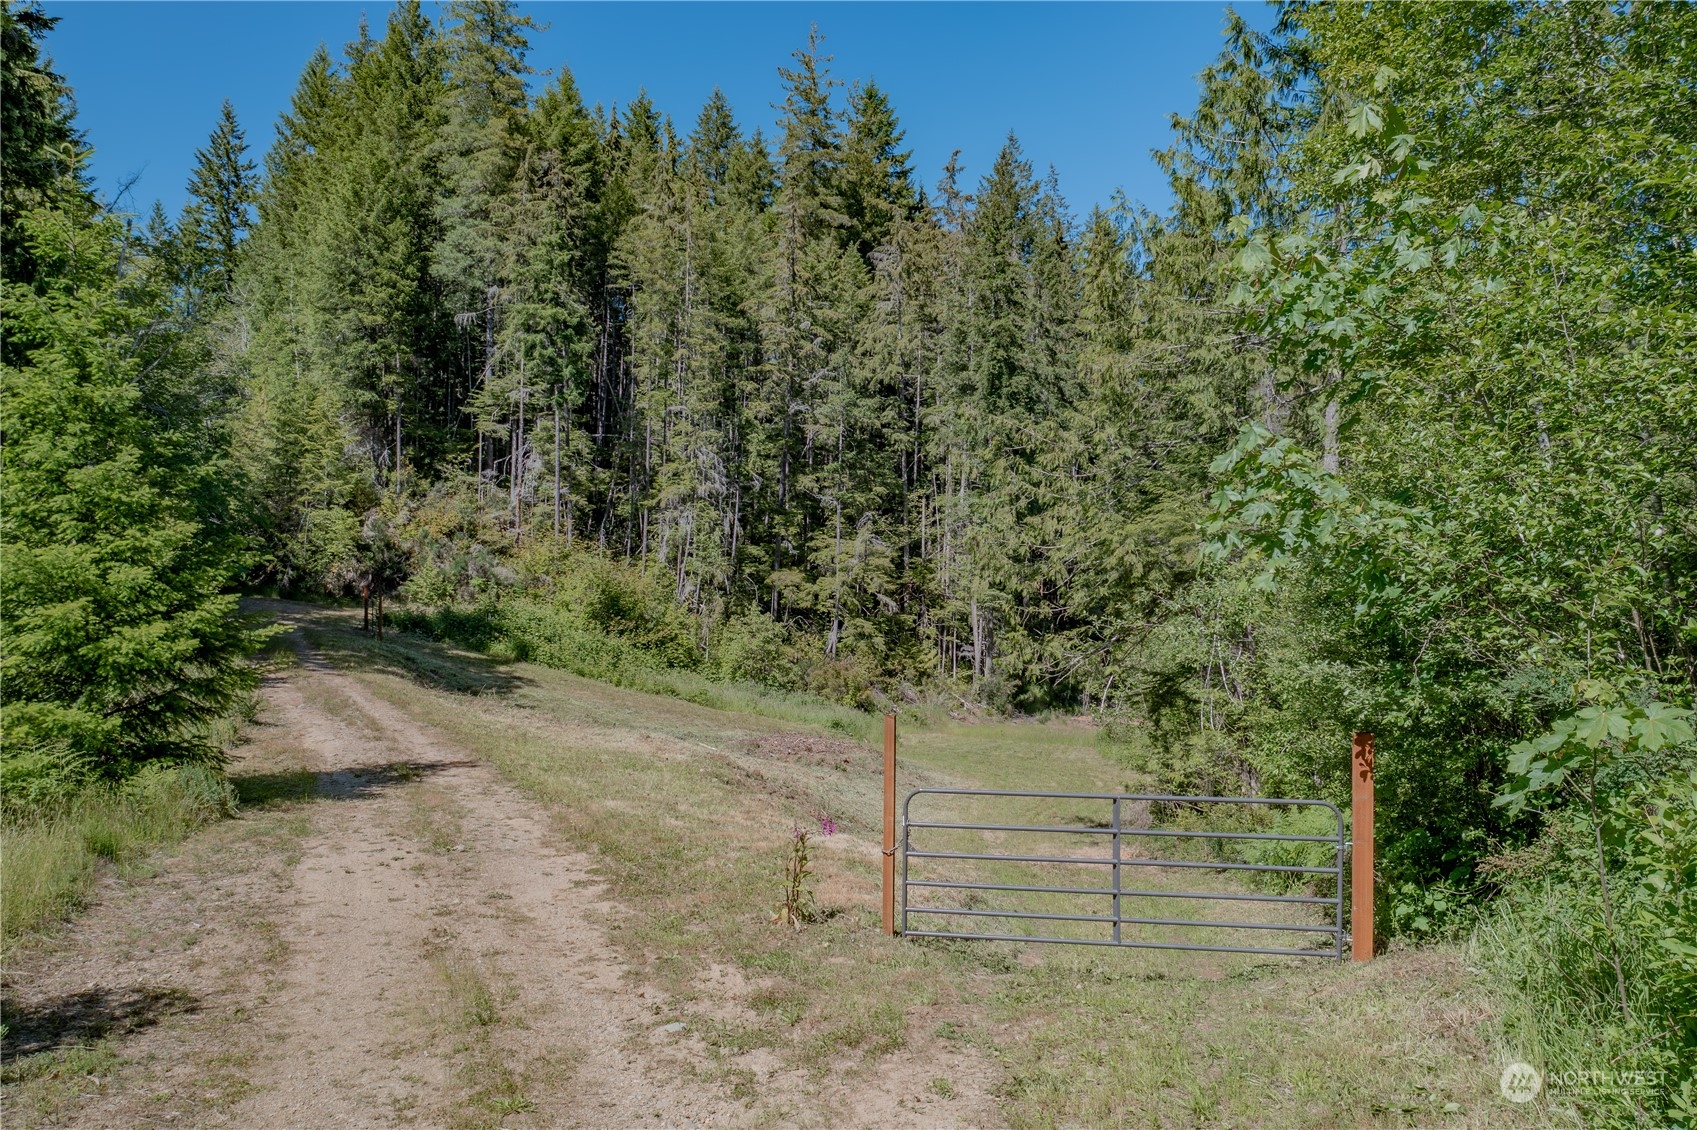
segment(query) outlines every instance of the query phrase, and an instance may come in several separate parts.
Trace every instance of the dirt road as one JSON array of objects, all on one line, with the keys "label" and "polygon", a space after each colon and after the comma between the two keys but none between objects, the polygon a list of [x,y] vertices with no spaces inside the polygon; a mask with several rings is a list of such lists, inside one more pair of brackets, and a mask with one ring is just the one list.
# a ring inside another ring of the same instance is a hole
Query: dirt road
[{"label": "dirt road", "polygon": [[[687,1066],[662,1053],[631,1056],[629,1044],[654,1041],[651,1019],[657,1005],[628,984],[595,919],[607,906],[586,858],[559,849],[538,807],[494,775],[303,650],[303,671],[271,689],[277,724],[310,749],[325,792],[342,802],[303,847],[292,902],[279,917],[290,958],[270,1021],[275,1036],[265,1077],[276,1082],[235,1107],[234,1121],[250,1125],[364,1125],[379,1111],[406,1111],[422,1092],[452,1089],[443,1055],[418,1038],[417,984],[434,972],[465,1000],[453,1001],[497,1045],[484,1070],[549,1077],[557,1103],[542,1113],[550,1123],[597,1125],[731,1125],[743,1108],[688,1079]],[[396,779],[420,781],[414,795],[380,786]],[[512,1086],[514,1107],[538,1101]],[[500,1079],[473,1078],[472,1089],[500,1085]],[[481,1007],[505,1018],[498,1026]]]},{"label": "dirt road", "polygon": [[[558,841],[541,806],[433,731],[380,700],[314,653],[296,627],[290,637],[299,665],[266,679],[261,717],[239,770],[312,795],[296,804],[259,809],[199,837],[150,879],[104,882],[94,907],[74,928],[8,972],[8,1057],[112,1033],[122,1034],[122,1065],[97,1059],[67,1071],[63,1087],[33,1109],[9,1103],[8,1123],[81,1126],[216,1125],[282,1128],[376,1126],[731,1126],[788,1121],[811,1087],[801,1073],[773,1071],[756,1094],[733,1094],[664,996],[636,981],[606,938],[605,922],[618,912],[586,859]],[[867,1124],[889,1124],[896,1107],[882,1101],[860,1112]]]}]

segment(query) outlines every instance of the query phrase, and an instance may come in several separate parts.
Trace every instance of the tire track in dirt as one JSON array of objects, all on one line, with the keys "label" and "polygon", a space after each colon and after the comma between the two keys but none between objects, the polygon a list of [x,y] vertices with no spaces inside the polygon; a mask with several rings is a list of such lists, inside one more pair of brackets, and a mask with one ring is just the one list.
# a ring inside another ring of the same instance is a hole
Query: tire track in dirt
[{"label": "tire track in dirt", "polygon": [[[294,899],[277,913],[290,958],[263,1020],[275,1034],[253,1076],[264,1088],[232,1111],[234,1123],[257,1126],[366,1126],[448,1118],[456,1102],[493,1083],[478,1068],[512,1066],[536,1085],[515,1087],[509,1124],[727,1126],[749,1120],[746,1107],[695,1079],[687,1058],[654,1045],[652,1030],[659,1001],[625,983],[625,970],[595,920],[611,908],[587,857],[556,846],[542,808],[447,741],[372,695],[307,649],[297,632],[293,640],[303,666],[269,690],[276,721],[308,752],[328,797],[295,871]],[[444,960],[463,963],[488,987],[502,1022],[481,1033],[495,1050],[488,1063],[454,1063],[442,1040],[427,1036]],[[423,792],[458,829],[449,852],[426,850],[407,791]],[[640,1057],[627,1050],[638,1040],[647,1045]]]},{"label": "tire track in dirt", "polygon": [[[85,1079],[39,1114],[8,1103],[6,1123],[52,1126],[237,1126],[268,1130],[349,1127],[502,1125],[510,1127],[987,1126],[1003,1121],[990,1096],[998,1073],[983,1055],[921,1032],[870,1071],[814,1073],[765,1048],[724,1059],[695,1030],[719,1014],[745,1018],[750,987],[735,969],[715,964],[680,1002],[635,979],[601,924],[626,909],[612,900],[587,855],[567,849],[553,833],[549,811],[445,735],[417,721],[312,651],[299,629],[312,610],[267,601],[288,627],[299,665],[264,679],[262,720],[242,761],[254,779],[302,777],[318,799],[243,816],[200,833],[143,879],[103,881],[95,904],[66,931],[47,939],[6,974],[6,1011],[53,1047],[56,1031],[87,1011],[116,1034],[110,1075]],[[469,1022],[454,979],[483,991]],[[946,1075],[961,1091],[945,1103],[927,1089]]]},{"label": "tire track in dirt", "polygon": [[[484,833],[481,844],[454,859],[475,859],[483,882],[513,900],[504,904],[531,918],[558,941],[553,948],[520,953],[529,977],[562,995],[588,989],[601,1003],[593,1011],[605,1018],[576,1074],[583,1091],[565,1121],[544,1124],[617,1127],[682,1124],[676,1118],[702,1118],[701,1125],[831,1125],[861,1128],[923,1127],[931,1130],[1004,1124],[993,1094],[1000,1072],[982,1053],[926,1032],[910,1032],[904,1050],[885,1058],[871,1074],[821,1075],[788,1065],[764,1049],[727,1061],[755,1073],[757,1093],[749,1104],[727,1099],[723,1086],[691,1082],[693,1100],[680,1105],[666,1088],[645,1101],[628,1083],[639,1058],[651,1067],[644,1078],[687,1078],[714,1063],[694,1032],[667,1033],[656,1018],[747,1013],[742,976],[715,963],[696,983],[698,998],[682,1011],[670,1010],[662,993],[625,984],[626,967],[595,921],[623,908],[608,899],[600,881],[589,877],[589,857],[552,850],[546,843],[544,810],[440,733],[366,690],[358,681],[315,659],[307,664],[339,680],[336,686],[388,739],[410,753],[418,767],[444,766],[431,780],[449,789]],[[462,936],[497,953],[505,943],[488,914],[468,924]],[[576,870],[567,878],[552,864],[539,879],[535,861],[551,856]],[[945,1077],[954,1089],[948,1102],[940,1102],[932,1084]],[[549,727],[537,718],[513,718],[512,723]]]}]

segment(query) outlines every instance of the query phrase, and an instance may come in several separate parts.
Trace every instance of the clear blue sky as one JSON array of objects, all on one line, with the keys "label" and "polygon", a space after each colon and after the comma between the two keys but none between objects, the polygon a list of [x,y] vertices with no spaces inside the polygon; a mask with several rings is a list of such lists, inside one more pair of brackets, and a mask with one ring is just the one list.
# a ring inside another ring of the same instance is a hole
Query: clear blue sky
[{"label": "clear blue sky", "polygon": [[[534,36],[530,62],[540,73],[569,65],[589,103],[624,104],[642,88],[686,130],[715,84],[723,88],[744,128],[771,128],[781,91],[776,70],[806,38],[810,21],[820,24],[837,78],[875,78],[893,99],[924,184],[931,186],[951,151],[959,147],[971,183],[986,171],[1010,128],[1040,172],[1054,164],[1073,210],[1081,215],[1122,187],[1132,199],[1160,209],[1170,197],[1148,151],[1168,142],[1168,114],[1195,106],[1195,75],[1219,53],[1225,6],[1217,3],[737,3],[534,3],[522,7],[547,29]],[[322,41],[335,56],[355,36],[362,11],[379,34],[391,5],[380,2],[47,2],[45,9],[62,20],[47,41],[48,51],[75,91],[81,126],[96,151],[92,168],[104,194],[134,181],[125,208],[143,214],[157,197],[173,215],[181,206],[195,148],[204,144],[223,98],[231,99],[257,158],[271,142],[275,124],[311,51]],[[1239,9],[1255,27],[1270,28],[1275,13],[1253,1]]]}]

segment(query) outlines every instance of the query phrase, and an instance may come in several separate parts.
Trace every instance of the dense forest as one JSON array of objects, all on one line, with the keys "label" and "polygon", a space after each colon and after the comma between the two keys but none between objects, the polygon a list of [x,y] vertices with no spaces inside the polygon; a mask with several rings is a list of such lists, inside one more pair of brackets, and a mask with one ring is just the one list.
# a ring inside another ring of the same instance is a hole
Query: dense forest
[{"label": "dense forest", "polygon": [[4,707],[8,802],[211,752],[205,728],[246,695],[263,629],[237,614],[239,592],[366,597],[407,628],[608,678],[638,667],[681,667],[873,708],[1090,713],[1125,760],[1169,791],[1347,798],[1348,732],[1379,734],[1383,921],[1405,938],[1488,927],[1525,957],[1513,976],[1664,1083],[1620,1118],[1697,1118],[1697,765],[1688,720],[1697,662],[1697,7],[1647,4],[1287,5],[1270,36],[1228,16],[1222,49],[1157,160],[1175,201],[1160,214],[1119,199],[1080,209],[1010,136],[988,171],[916,169],[886,91],[840,78],[818,30],[776,73],[777,130],[747,132],[723,96],[677,120],[642,96],[621,107],[585,106],[568,69],[532,71],[527,18],[507,2],[454,3],[436,17],[413,2],[307,66],[261,157],[227,105],[199,156],[184,214],[132,217],[95,198],[67,85],[44,60],[52,19],[26,3],[4,14]]}]

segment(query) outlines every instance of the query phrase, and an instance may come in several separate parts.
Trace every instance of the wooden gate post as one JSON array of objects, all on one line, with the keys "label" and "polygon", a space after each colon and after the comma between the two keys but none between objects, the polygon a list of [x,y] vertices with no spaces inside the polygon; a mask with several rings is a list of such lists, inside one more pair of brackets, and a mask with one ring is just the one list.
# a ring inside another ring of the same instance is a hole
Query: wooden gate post
[{"label": "wooden gate post", "polygon": [[882,926],[885,936],[895,936],[896,784],[896,714],[890,713],[884,717],[884,810],[882,866]]},{"label": "wooden gate post", "polygon": [[1371,732],[1355,732],[1352,738],[1352,851],[1351,855],[1352,901],[1351,931],[1353,960],[1359,962],[1370,961],[1374,954],[1375,931],[1374,925],[1374,736]]}]

